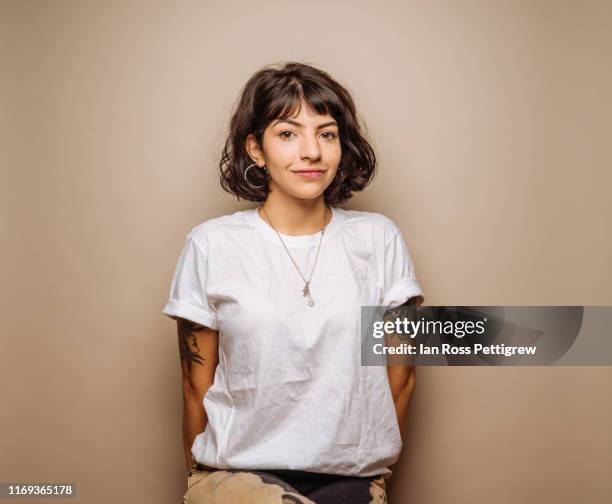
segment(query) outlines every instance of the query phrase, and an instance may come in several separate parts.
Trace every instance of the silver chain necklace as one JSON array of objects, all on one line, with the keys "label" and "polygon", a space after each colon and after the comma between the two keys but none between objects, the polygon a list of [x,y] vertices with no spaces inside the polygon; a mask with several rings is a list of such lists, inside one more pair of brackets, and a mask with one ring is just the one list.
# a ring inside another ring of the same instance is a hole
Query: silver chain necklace
[{"label": "silver chain necklace", "polygon": [[315,303],[314,299],[312,297],[309,286],[315,269],[323,236],[325,231],[325,223],[327,215],[327,207],[326,207],[321,234],[314,263],[308,281],[303,275],[277,230],[273,225],[263,206],[261,208],[269,223],[276,233],[295,267],[305,283],[303,290],[302,288],[303,297],[307,297],[309,307],[313,307]]}]

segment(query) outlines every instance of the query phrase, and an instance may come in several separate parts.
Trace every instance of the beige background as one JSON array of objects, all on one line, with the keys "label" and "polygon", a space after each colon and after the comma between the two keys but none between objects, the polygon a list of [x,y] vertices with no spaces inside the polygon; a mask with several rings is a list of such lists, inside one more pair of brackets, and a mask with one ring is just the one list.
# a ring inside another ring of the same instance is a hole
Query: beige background
[{"label": "beige background", "polygon": [[[78,483],[79,502],[179,502],[185,486],[180,427],[181,407],[178,355],[174,323],[160,314],[185,234],[203,220],[253,205],[234,201],[218,187],[217,161],[231,108],[247,78],[264,64],[295,59],[324,67],[351,89],[380,158],[380,172],[372,186],[347,206],[389,215],[403,230],[429,305],[612,305],[611,171],[612,101],[612,6],[611,2],[521,1],[222,1],[2,1],[0,23],[2,302],[0,481],[70,481]],[[611,368],[420,368],[418,386],[410,414],[410,433],[391,491],[390,503],[600,503],[612,501]]]}]

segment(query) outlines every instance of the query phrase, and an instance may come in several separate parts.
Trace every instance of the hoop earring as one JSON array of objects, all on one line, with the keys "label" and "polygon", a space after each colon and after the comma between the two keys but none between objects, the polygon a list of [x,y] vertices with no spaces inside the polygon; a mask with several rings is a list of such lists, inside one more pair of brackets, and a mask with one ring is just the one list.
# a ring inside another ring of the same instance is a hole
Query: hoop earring
[{"label": "hoop earring", "polygon": [[[254,185],[249,182],[247,176],[248,170],[254,166],[257,166],[257,163],[254,163],[250,165],[245,169],[244,176],[245,182],[251,187],[257,189],[264,187],[267,185],[267,180],[269,180],[269,178],[267,178],[265,183],[259,186]],[[263,169],[265,173],[267,173],[267,169],[264,164]]]}]

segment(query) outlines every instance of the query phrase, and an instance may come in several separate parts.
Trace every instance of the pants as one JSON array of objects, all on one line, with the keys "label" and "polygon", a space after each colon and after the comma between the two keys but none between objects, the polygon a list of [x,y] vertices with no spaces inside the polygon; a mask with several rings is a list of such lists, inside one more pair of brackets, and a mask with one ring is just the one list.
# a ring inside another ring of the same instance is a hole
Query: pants
[{"label": "pants", "polygon": [[183,498],[183,504],[335,504],[344,502],[348,504],[387,504],[386,485],[383,476],[355,477],[313,473],[289,470],[263,470],[215,469],[196,465],[190,472],[188,479],[188,489]]}]

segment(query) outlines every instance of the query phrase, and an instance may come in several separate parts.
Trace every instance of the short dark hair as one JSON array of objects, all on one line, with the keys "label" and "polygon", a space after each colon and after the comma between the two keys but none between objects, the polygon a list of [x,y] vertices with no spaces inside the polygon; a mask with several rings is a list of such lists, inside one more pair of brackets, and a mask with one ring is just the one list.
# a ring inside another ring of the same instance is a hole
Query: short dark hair
[{"label": "short dark hair", "polygon": [[221,182],[223,189],[241,199],[260,202],[265,200],[269,190],[264,171],[254,165],[248,174],[250,184],[264,186],[256,189],[245,182],[244,171],[253,163],[246,150],[245,144],[248,136],[253,133],[259,146],[263,145],[263,133],[273,120],[287,118],[298,113],[302,100],[320,114],[328,114],[337,120],[342,153],[338,173],[324,193],[326,204],[336,205],[350,199],[355,191],[361,191],[373,180],[376,168],[376,157],[373,149],[364,136],[358,120],[354,103],[350,93],[327,73],[312,66],[296,62],[289,62],[277,68],[275,64],[265,67],[254,74],[245,85],[230,122],[229,132],[220,160]]}]

